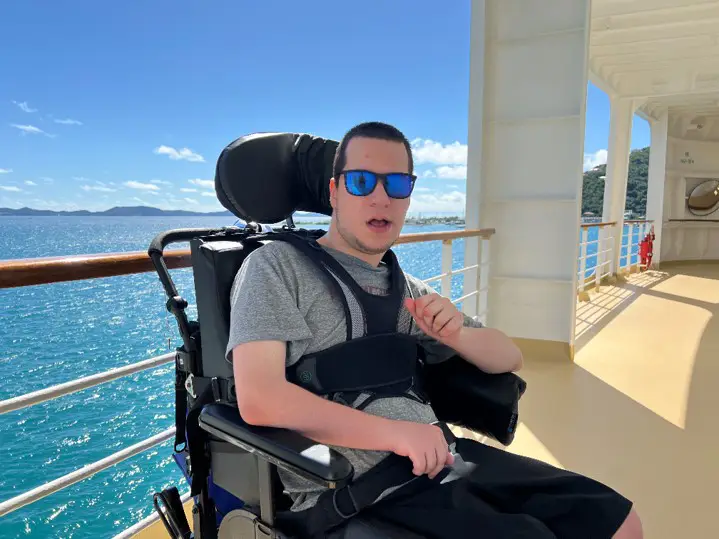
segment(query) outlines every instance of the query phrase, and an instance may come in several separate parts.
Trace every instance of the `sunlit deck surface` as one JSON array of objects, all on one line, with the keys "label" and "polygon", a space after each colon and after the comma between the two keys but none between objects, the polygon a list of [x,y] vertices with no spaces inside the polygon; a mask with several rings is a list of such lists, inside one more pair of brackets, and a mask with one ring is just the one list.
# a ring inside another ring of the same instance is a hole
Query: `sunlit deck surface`
[{"label": "sunlit deck surface", "polygon": [[574,364],[563,361],[534,361],[529,356],[522,374],[530,385],[520,408],[521,424],[509,450],[592,476],[611,485],[635,501],[648,539],[700,538],[719,537],[719,518],[717,514],[719,475],[719,295],[719,264],[668,265],[661,270],[631,275],[626,282],[604,287],[598,292],[592,292],[590,302],[577,304],[577,351]]},{"label": "sunlit deck surface", "polygon": [[[514,442],[509,450],[588,475],[611,485],[633,500],[643,520],[646,539],[704,538],[719,537],[719,520],[717,513],[719,474],[719,353],[719,264],[674,265],[628,277],[626,281],[590,292],[590,301],[577,304],[577,350],[575,362],[527,359],[522,375],[530,384],[521,406],[521,422]],[[145,539],[163,536],[158,525],[137,536]]]}]

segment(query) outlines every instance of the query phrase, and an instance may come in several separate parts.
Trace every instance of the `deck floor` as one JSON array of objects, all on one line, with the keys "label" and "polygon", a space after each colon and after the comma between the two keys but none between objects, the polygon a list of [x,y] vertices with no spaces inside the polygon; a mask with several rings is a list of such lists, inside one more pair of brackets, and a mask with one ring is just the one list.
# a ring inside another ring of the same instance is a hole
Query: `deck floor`
[{"label": "deck floor", "polygon": [[522,374],[529,384],[520,409],[521,423],[510,451],[528,455],[590,476],[609,484],[634,501],[648,539],[700,538],[719,537],[719,493],[719,289],[719,265],[680,265],[630,276],[626,282],[604,287],[577,308],[577,351],[574,363],[527,360]]}]

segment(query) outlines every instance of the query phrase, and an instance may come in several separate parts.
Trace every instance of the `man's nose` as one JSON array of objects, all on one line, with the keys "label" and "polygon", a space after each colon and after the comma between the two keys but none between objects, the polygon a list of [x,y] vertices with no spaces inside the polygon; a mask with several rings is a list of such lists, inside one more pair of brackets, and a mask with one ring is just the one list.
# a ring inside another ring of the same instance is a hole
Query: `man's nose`
[{"label": "man's nose", "polygon": [[387,206],[391,202],[391,198],[388,195],[382,182],[379,182],[373,191],[369,196],[372,205],[380,205]]}]

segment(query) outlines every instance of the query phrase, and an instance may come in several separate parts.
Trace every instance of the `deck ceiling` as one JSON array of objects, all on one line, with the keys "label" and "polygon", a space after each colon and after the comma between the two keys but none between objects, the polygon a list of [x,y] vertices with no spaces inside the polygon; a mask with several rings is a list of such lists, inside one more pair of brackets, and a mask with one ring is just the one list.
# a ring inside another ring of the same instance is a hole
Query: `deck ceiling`
[{"label": "deck ceiling", "polygon": [[673,118],[674,136],[688,136],[702,140],[719,139],[719,20],[719,0],[593,0],[592,5],[589,67],[591,80],[598,86],[611,94],[637,99],[645,115],[657,117],[667,110]]}]

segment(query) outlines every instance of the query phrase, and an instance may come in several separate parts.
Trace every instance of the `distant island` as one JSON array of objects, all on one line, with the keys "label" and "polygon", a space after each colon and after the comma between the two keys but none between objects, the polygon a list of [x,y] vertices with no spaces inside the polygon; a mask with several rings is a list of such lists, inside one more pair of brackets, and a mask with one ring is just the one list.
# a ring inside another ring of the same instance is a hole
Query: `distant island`
[{"label": "distant island", "polygon": [[[645,216],[650,147],[632,150],[629,157],[625,211],[634,216]],[[601,217],[603,212],[604,187],[606,172],[606,163],[584,172],[583,180],[582,213],[586,216],[591,215]]]},{"label": "distant island", "polygon": [[[17,209],[5,208],[0,208],[0,216],[93,216],[124,217],[185,216],[218,217],[234,217],[232,213],[226,210],[215,212],[196,212],[184,210],[164,210],[157,208],[145,206],[133,206],[131,207],[114,207],[104,211],[95,212],[86,210],[67,211],[39,210],[26,207]],[[321,217],[321,214],[311,213],[303,213],[302,216],[315,217]]]}]

